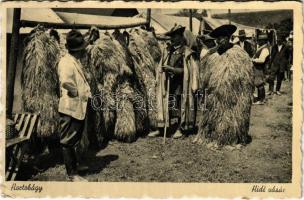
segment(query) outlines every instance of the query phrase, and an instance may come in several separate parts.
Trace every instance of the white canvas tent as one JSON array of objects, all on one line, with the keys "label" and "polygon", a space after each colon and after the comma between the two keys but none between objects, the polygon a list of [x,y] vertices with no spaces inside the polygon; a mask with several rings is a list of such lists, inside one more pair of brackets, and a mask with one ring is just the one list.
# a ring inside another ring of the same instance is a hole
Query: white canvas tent
[{"label": "white canvas tent", "polygon": [[[212,30],[220,26],[225,24],[229,24],[229,20],[225,19],[218,19],[210,17],[203,17],[203,19],[205,26],[208,25]],[[238,35],[238,31],[242,29],[243,30],[245,30],[246,36],[253,36],[255,33],[255,29],[257,28],[253,27],[247,26],[240,24],[232,22],[230,23],[234,25],[237,27],[237,31],[234,34],[234,35]]]},{"label": "white canvas tent", "polygon": [[[182,17],[170,15],[156,13],[152,13],[151,16],[151,26],[154,27],[156,34],[163,34],[170,30],[175,24],[179,24],[186,27],[186,31],[190,29],[189,17]],[[225,24],[229,24],[229,20],[223,19],[218,19],[210,17],[203,17],[203,21],[205,25],[206,26],[210,26],[208,27],[212,30],[220,26]],[[246,26],[238,23],[231,22],[231,24],[237,26],[237,30],[234,34],[234,35],[238,35],[238,31],[242,29],[245,30],[247,36],[251,36],[255,34],[255,27]],[[192,17],[193,34],[198,34],[200,26],[200,21],[196,18]],[[145,19],[147,14],[143,13],[139,13],[141,14],[135,16],[135,18],[141,18]]]},{"label": "white canvas tent", "polygon": [[[42,22],[57,23],[64,23],[64,21],[51,9],[44,8],[40,9],[24,8],[22,8],[21,11],[21,20],[36,21]],[[7,33],[11,33],[12,31],[13,11],[13,9],[8,9],[7,12]],[[20,31],[21,34],[29,33],[32,29],[33,28],[21,28]]]},{"label": "white canvas tent", "polygon": [[75,13],[61,12],[56,12],[59,17],[66,23],[71,24],[94,24],[107,25],[109,24],[114,25],[129,24],[142,23],[146,22],[146,19],[137,18],[131,17],[125,17],[105,16],[98,15],[82,14]]},{"label": "white canvas tent", "polygon": [[[143,23],[147,20],[145,19],[129,17],[125,17],[103,16],[99,15],[83,14],[63,12],[56,12],[51,9],[43,9],[21,8],[21,20],[25,20],[39,22],[55,23],[76,24],[85,24],[108,25],[115,25],[130,24]],[[8,9],[7,16],[8,17],[7,24],[7,33],[12,33],[13,9]],[[29,33],[33,29],[28,27],[20,29],[20,33],[23,34]],[[65,33],[70,30],[64,29],[57,29],[57,31],[61,33]],[[88,30],[79,30],[83,33]]]}]

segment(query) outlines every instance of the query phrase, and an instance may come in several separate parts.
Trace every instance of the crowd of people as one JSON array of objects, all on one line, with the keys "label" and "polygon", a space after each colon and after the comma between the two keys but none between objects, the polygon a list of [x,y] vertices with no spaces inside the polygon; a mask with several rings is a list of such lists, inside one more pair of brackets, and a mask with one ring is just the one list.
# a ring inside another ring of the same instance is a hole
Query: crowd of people
[{"label": "crowd of people", "polygon": [[[170,119],[176,119],[177,128],[172,137],[176,139],[182,137],[187,131],[191,130],[195,127],[196,115],[194,107],[196,107],[196,100],[193,95],[200,89],[200,76],[199,72],[200,68],[200,61],[213,54],[224,55],[224,53],[234,48],[241,48],[247,53],[252,62],[253,70],[253,81],[256,88],[257,94],[254,100],[253,104],[261,105],[265,103],[266,92],[265,87],[268,83],[269,87],[268,95],[281,95],[281,89],[282,81],[286,79],[291,81],[292,61],[292,37],[287,37],[286,33],[277,32],[276,36],[276,40],[271,39],[267,32],[261,32],[255,37],[247,37],[245,30],[239,30],[238,36],[236,37],[238,41],[232,40],[233,35],[237,28],[233,25],[224,25],[217,28],[209,33],[205,32],[197,38],[196,42],[199,44],[200,48],[188,45],[185,36],[185,27],[176,24],[169,32],[165,34],[170,39],[163,51],[156,77],[156,95],[158,106],[156,107],[158,115],[157,121],[159,129],[148,134],[149,137],[155,137],[164,134],[164,128],[170,126]],[[58,67],[58,74],[60,82],[60,89],[61,93],[59,102],[60,122],[60,141],[63,151],[63,156],[68,176],[74,181],[84,181],[86,180],[78,175],[79,166],[75,154],[74,146],[80,140],[85,121],[86,111],[92,96],[89,85],[84,74],[80,60],[85,53],[86,42],[83,35],[78,30],[72,30],[67,34],[66,41],[66,47],[69,53],[60,60]],[[248,143],[246,133],[245,137],[240,139],[240,143]],[[171,98],[176,100],[174,102],[167,100]],[[167,111],[163,108],[170,108]]]},{"label": "crowd of people", "polygon": [[[292,31],[289,33],[277,31],[275,33],[273,30],[265,31],[259,31],[256,37],[250,36],[246,36],[245,30],[239,30],[239,34],[236,36],[232,42],[236,45],[239,45],[243,50],[247,52],[250,57],[254,65],[254,83],[256,87],[256,92],[254,104],[261,105],[265,103],[266,99],[266,95],[282,95],[281,90],[281,85],[284,80],[291,81],[292,67],[292,61],[293,53],[292,48],[293,38]],[[200,54],[200,60],[205,56],[209,49],[211,49],[216,46],[214,38],[212,38],[208,35],[199,36],[204,44]],[[268,92],[266,92],[265,86],[268,85]]]},{"label": "crowd of people", "polygon": [[[253,56],[253,60],[255,73],[255,85],[258,91],[257,98],[254,104],[260,105],[265,103],[266,96],[265,85],[269,84],[267,95],[282,95],[281,90],[282,81],[287,78],[287,80],[292,80],[290,75],[291,71],[292,59],[292,48],[291,41],[287,41],[286,33],[277,32],[277,39],[275,44],[271,44],[269,41],[269,38],[267,34],[260,34],[258,37],[258,48]],[[276,87],[274,87],[276,81]]]}]

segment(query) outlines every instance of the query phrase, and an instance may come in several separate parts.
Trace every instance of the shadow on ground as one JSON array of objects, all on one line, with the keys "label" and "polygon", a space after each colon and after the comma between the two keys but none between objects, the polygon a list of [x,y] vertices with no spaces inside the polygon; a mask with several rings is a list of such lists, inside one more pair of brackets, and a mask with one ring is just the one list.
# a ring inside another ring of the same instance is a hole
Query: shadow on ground
[{"label": "shadow on ground", "polygon": [[[245,147],[237,150],[235,149],[224,148],[219,151],[215,151],[208,148],[206,144],[200,145],[192,144],[195,135],[191,134],[187,137],[181,139],[175,140],[171,138],[169,132],[166,144],[163,145],[163,137],[151,138],[139,138],[136,142],[130,143],[123,143],[115,141],[109,142],[103,150],[89,152],[84,162],[88,165],[90,169],[88,173],[83,176],[90,181],[99,182],[133,181],[138,182],[212,182],[249,183],[286,183],[291,182],[292,172],[292,124],[291,120],[292,114],[292,91],[291,82],[284,82],[282,89],[284,93],[280,96],[276,95],[267,97],[267,103],[264,105],[254,105],[252,109],[250,127],[249,133],[252,138],[252,142]],[[34,171],[30,163],[25,164],[21,170],[22,174],[19,178],[23,180],[56,181],[65,181],[65,169],[63,163],[56,156],[52,158],[46,156],[41,158],[37,165],[43,171]]]}]

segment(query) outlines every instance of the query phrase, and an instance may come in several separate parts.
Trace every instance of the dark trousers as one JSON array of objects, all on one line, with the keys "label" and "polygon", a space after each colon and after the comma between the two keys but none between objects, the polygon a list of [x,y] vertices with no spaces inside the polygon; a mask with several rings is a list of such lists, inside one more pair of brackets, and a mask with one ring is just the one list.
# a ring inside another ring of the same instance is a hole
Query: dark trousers
[{"label": "dark trousers", "polygon": [[264,101],[265,97],[265,89],[264,85],[261,85],[257,87],[258,94],[257,101]]},{"label": "dark trousers", "polygon": [[169,105],[168,103],[169,111],[169,118],[171,119],[176,118],[180,118],[181,116],[181,95],[179,94],[170,94],[169,99]]},{"label": "dark trousers", "polygon": [[77,174],[77,160],[75,151],[75,147],[79,142],[82,136],[83,128],[84,130],[85,121],[83,120],[78,120],[70,116],[64,114],[60,114],[60,143],[62,147],[62,149],[64,161],[66,168],[67,173],[69,176]]},{"label": "dark trousers", "polygon": [[289,69],[287,69],[286,74],[287,79],[290,81],[291,81],[291,70]]},{"label": "dark trousers", "polygon": [[[279,72],[280,73],[277,73],[276,78],[277,82],[276,85],[276,91],[280,91],[281,86],[282,82],[284,79],[284,72]],[[274,81],[276,80],[270,80],[269,83],[269,91],[272,92],[274,91]]]}]

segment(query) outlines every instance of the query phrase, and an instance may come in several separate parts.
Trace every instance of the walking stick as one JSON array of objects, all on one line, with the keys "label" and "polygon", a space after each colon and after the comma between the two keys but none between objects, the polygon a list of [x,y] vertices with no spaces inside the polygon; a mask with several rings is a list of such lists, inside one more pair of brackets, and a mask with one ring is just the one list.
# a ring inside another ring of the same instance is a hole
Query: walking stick
[{"label": "walking stick", "polygon": [[167,79],[167,84],[166,99],[166,103],[165,118],[164,136],[163,140],[163,144],[167,143],[166,142],[166,138],[167,128],[169,127],[167,127],[169,115],[169,98],[170,82],[170,77],[168,74]]}]

